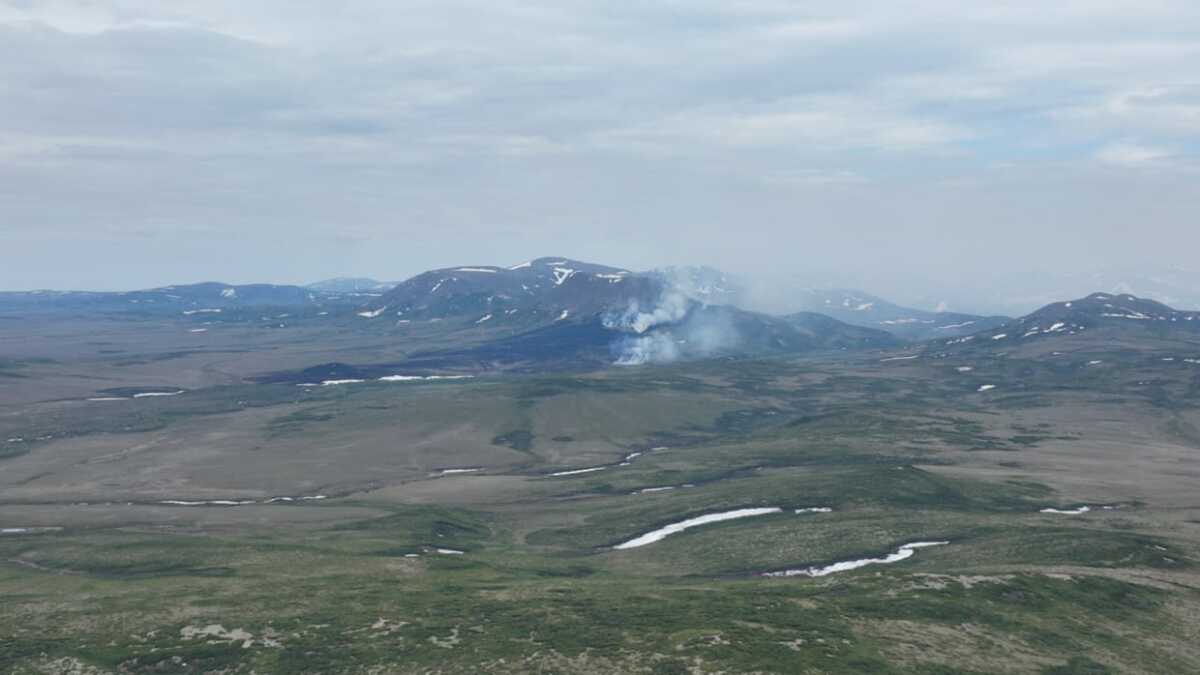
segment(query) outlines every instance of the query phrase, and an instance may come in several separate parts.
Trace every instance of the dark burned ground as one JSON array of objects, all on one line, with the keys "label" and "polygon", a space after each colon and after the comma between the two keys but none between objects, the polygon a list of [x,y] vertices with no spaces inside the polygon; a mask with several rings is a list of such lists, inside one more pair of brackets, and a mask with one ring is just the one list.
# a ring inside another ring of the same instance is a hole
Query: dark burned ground
[{"label": "dark burned ground", "polygon": [[[487,374],[468,381],[379,383],[303,388],[289,382],[252,382],[253,377],[326,363],[394,363],[404,355],[381,347],[349,359],[350,337],[313,331],[304,343],[265,332],[220,347],[164,360],[127,352],[130,336],[105,335],[86,359],[71,360],[69,347],[0,360],[0,528],[27,530],[0,535],[0,671],[19,673],[1180,673],[1200,670],[1200,505],[1197,500],[1200,369],[1169,345],[1131,354],[1079,344],[1058,356],[982,353],[887,362],[881,354],[706,363],[572,374]],[[616,551],[611,546],[673,522],[713,512],[766,505],[784,512],[698,527],[643,547]],[[817,577],[765,578],[759,573],[882,557],[915,541],[946,541],[901,561]],[[182,395],[101,402],[81,400],[104,390],[123,393],[184,388]],[[167,501],[255,501],[237,506],[162,504]],[[191,350],[173,337],[162,341],[163,353]]]}]

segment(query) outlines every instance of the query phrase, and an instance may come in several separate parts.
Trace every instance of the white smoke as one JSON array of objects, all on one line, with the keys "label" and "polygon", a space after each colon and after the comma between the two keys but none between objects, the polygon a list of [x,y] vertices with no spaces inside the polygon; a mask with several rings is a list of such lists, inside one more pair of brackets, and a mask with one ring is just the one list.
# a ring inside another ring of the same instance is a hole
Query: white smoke
[{"label": "white smoke", "polygon": [[651,363],[667,363],[677,360],[681,355],[679,344],[670,333],[654,333],[649,335],[622,338],[615,346],[617,357],[615,364],[624,366],[643,365]]},{"label": "white smoke", "polygon": [[669,287],[691,299],[707,305],[739,305],[740,285],[732,280],[719,270],[704,266],[659,267],[651,272],[658,277]]},{"label": "white smoke", "polygon": [[640,334],[660,324],[676,323],[685,317],[692,304],[686,296],[672,288],[663,290],[651,311],[642,311],[637,300],[632,300],[626,310],[621,313],[610,313],[603,318],[603,323],[606,328]]},{"label": "white smoke", "polygon": [[616,365],[643,365],[653,363],[668,363],[685,357],[698,358],[735,347],[739,341],[739,336],[727,313],[703,311],[704,306],[675,288],[665,288],[651,308],[643,309],[635,299],[623,311],[610,313],[602,318],[603,325],[607,328],[629,334],[620,338],[612,345]]}]

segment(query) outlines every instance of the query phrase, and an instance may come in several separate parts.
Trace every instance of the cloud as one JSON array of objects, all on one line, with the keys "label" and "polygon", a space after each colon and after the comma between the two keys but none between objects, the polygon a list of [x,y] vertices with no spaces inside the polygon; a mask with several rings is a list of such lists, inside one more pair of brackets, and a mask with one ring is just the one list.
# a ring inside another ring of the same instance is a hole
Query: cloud
[{"label": "cloud", "polygon": [[934,119],[919,119],[894,110],[879,109],[866,101],[841,98],[812,97],[804,99],[785,102],[774,110],[683,115],[659,121],[648,133],[659,136],[679,136],[733,146],[777,145],[788,143],[885,150],[909,150],[950,144],[971,137],[971,132]]},{"label": "cloud", "polygon": [[[162,283],[134,260],[171,256],[180,264],[153,269],[213,277],[188,261],[196,227],[245,239],[246,258],[229,257],[229,268],[245,279],[324,277],[353,272],[394,278],[461,257],[527,258],[529,248],[634,266],[699,261],[737,267],[802,266],[814,275],[889,264],[871,248],[886,240],[891,254],[924,261],[958,284],[1000,248],[1015,253],[1022,236],[1041,235],[1051,214],[1068,214],[1086,230],[1097,258],[1060,261],[1062,265],[1098,264],[1125,254],[1118,214],[1154,211],[1148,231],[1180,241],[1195,205],[1173,196],[1192,177],[1200,130],[1200,5],[1186,0],[1069,0],[1051,5],[1027,0],[969,7],[947,0],[905,3],[682,0],[488,3],[477,0],[356,1],[331,12],[320,2],[29,0],[0,4],[0,233],[19,233],[22,249],[0,273],[0,287]],[[155,234],[155,248],[133,246],[93,265],[57,265],[46,253],[67,232],[111,236],[98,222]],[[325,248],[343,232],[367,233],[372,244],[335,258]],[[1143,167],[1136,191],[1118,183],[1101,166]],[[282,240],[296,251],[275,263]],[[1124,191],[1127,205],[1108,203]]]},{"label": "cloud", "polygon": [[1174,81],[1165,81],[1159,84],[1147,85],[1115,91],[1098,100],[1054,111],[1055,116],[1069,124],[1084,125],[1098,133],[1128,133],[1151,134],[1166,138],[1200,138],[1200,81],[1191,83]]},{"label": "cloud", "polygon": [[1107,164],[1129,168],[1136,168],[1159,163],[1171,157],[1172,153],[1164,149],[1145,146],[1132,141],[1122,141],[1109,144],[1098,150],[1095,155],[1098,160]]}]

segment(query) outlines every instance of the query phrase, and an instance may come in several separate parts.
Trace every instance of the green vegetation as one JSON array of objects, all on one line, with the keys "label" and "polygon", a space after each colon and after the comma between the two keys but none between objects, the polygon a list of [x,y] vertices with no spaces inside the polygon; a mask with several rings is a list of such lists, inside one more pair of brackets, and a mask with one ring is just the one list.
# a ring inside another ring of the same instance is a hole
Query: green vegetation
[{"label": "green vegetation", "polygon": [[[91,404],[74,397],[17,407],[0,418],[0,528],[35,528],[0,536],[0,673],[164,673],[1178,673],[1200,671],[1194,627],[1200,612],[1200,538],[1183,467],[1200,428],[1191,371],[1113,353],[1107,375],[1033,358],[971,356],[969,373],[949,368],[966,358],[881,364],[877,358],[713,362],[583,374],[502,376],[450,383],[385,383],[303,388],[288,384],[227,384],[190,388],[185,395]],[[693,516],[764,505],[783,512],[695,527],[638,549],[614,550],[612,545]],[[946,540],[907,559],[819,577],[768,578],[761,573],[888,556],[905,543]],[[1136,450],[1154,457],[1163,471],[1138,477],[1145,492],[1130,495],[1118,471]],[[119,368],[169,368],[196,355],[115,357]],[[107,380],[86,391],[130,392],[166,377]],[[171,506],[163,500],[256,501],[238,506]],[[1087,503],[1098,507],[1081,515],[1039,513]],[[588,473],[549,477],[562,468],[604,467]],[[997,384],[995,395],[979,395],[983,383]]]}]

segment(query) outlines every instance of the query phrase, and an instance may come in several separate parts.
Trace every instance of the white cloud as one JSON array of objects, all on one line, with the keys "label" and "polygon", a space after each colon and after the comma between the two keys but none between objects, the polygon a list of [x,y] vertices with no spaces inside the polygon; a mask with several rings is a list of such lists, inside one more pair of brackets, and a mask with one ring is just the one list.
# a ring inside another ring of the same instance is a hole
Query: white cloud
[{"label": "white cloud", "polygon": [[947,146],[972,137],[973,131],[932,117],[924,118],[865,99],[845,96],[812,96],[776,102],[768,106],[752,105],[681,112],[623,129],[604,133],[602,142],[627,143],[657,146],[664,149],[675,147],[687,154],[695,153],[695,143],[738,148],[770,146],[802,153],[807,149],[853,148],[883,151],[912,151]]},{"label": "white cloud", "polygon": [[[981,232],[1033,229],[1045,213],[1069,213],[1093,227],[1093,249],[1122,253],[1119,235],[1105,249],[1103,228],[1118,229],[1122,215],[1150,208],[1162,234],[1190,220],[1194,205],[1179,197],[1200,140],[1200,3],[1184,0],[1018,0],[1002,3],[747,0],[548,1],[356,0],[331,11],[325,3],[227,0],[25,0],[0,2],[0,225],[32,242],[39,232],[77,232],[93,222],[118,223],[129,232],[158,231],[158,243],[197,226],[252,233],[251,240],[327,241],[340,231],[369,231],[380,242],[391,232],[424,232],[424,243],[374,260],[404,268],[378,272],[389,279],[423,268],[432,256],[487,238],[501,222],[513,243],[504,256],[526,258],[524,232],[557,254],[557,241],[574,241],[600,258],[632,240],[637,251],[665,251],[679,228],[703,228],[708,238],[691,243],[693,253],[745,251],[755,243],[782,239],[801,215],[815,227],[828,224],[846,239],[795,240],[797,247],[849,252],[894,231],[938,237],[967,266]],[[1139,189],[1123,206],[1108,203],[1128,173],[1101,170],[1098,165],[1156,168],[1138,173]],[[7,284],[50,269],[18,253]],[[116,263],[98,275],[134,274],[138,267]],[[267,261],[275,249],[247,250],[247,261]]]},{"label": "white cloud", "polygon": [[1068,124],[1083,125],[1097,133],[1112,131],[1118,133],[1155,134],[1166,137],[1183,138],[1200,138],[1200,81],[1189,83],[1168,80],[1158,84],[1146,85],[1111,92],[1099,101],[1090,101],[1053,112],[1053,116]]},{"label": "white cloud", "polygon": [[1112,165],[1132,168],[1143,167],[1155,164],[1167,159],[1173,155],[1169,151],[1159,148],[1145,146],[1131,141],[1121,141],[1108,144],[1096,152],[1095,157],[1102,162]]}]

